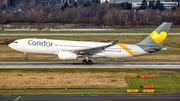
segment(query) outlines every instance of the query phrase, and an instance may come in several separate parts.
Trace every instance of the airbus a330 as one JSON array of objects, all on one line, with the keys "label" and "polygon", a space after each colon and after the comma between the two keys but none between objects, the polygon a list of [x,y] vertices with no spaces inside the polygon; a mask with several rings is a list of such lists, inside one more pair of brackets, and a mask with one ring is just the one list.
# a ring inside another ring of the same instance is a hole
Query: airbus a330
[{"label": "airbus a330", "polygon": [[144,55],[151,53],[156,52],[167,49],[167,47],[162,47],[172,23],[168,22],[164,22],[148,36],[142,41],[136,44],[121,44],[117,42],[119,41],[113,41],[108,43],[98,42],[94,42],[76,41],[62,40],[42,39],[32,38],[20,39],[16,40],[12,43],[9,44],[9,47],[17,51],[25,53],[25,60],[27,60],[28,59],[27,54],[42,54],[57,55],[59,59],[64,60],[72,60],[80,58],[84,58],[83,63],[84,64],[92,64],[91,58],[116,58],[114,59],[125,58],[134,57]]}]

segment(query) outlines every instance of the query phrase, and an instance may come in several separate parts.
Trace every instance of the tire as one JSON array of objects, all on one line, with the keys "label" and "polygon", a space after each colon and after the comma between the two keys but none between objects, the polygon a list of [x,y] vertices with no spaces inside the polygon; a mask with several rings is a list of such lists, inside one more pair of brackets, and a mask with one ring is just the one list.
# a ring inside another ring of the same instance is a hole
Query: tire
[{"label": "tire", "polygon": [[87,62],[88,61],[84,60],[82,61],[85,66],[87,63]]},{"label": "tire", "polygon": [[88,60],[88,64],[91,65],[92,63],[92,61],[90,60]]},{"label": "tire", "polygon": [[28,57],[25,57],[25,60],[28,60]]}]

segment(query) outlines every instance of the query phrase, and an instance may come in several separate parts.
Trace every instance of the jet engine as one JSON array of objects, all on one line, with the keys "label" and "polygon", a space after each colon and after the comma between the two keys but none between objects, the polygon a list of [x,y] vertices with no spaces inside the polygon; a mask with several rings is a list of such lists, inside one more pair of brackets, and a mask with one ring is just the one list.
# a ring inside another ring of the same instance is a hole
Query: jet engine
[{"label": "jet engine", "polygon": [[74,60],[78,58],[77,54],[69,52],[59,52],[58,54],[58,58],[62,60]]}]

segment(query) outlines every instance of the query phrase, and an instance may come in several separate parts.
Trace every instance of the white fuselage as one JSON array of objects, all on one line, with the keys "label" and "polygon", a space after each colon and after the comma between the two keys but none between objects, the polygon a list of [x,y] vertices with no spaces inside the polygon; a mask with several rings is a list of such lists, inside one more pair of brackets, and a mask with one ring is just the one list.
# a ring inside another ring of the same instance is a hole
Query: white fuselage
[{"label": "white fuselage", "polygon": [[[59,51],[73,52],[73,50],[88,48],[98,47],[99,46],[103,46],[108,44],[110,43],[94,42],[74,41],[62,40],[57,40],[43,39],[30,38],[26,39],[21,39],[17,40],[10,44],[8,46],[17,51],[18,51],[26,53],[38,54],[42,54],[57,55]],[[121,45],[116,44],[116,45],[109,47],[105,49],[98,53],[88,56],[90,58],[126,58],[131,57],[148,54],[148,52],[146,52],[138,46],[137,45],[125,44],[119,44]],[[81,58],[82,56],[80,55],[77,57]]]}]

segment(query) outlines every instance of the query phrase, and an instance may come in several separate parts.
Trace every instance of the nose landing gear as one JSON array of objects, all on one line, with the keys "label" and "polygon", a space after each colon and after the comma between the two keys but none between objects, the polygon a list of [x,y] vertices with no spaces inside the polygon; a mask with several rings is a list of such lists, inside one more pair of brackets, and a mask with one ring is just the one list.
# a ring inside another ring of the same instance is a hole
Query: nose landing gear
[{"label": "nose landing gear", "polygon": [[23,59],[28,60],[27,53],[25,53],[25,58]]}]

